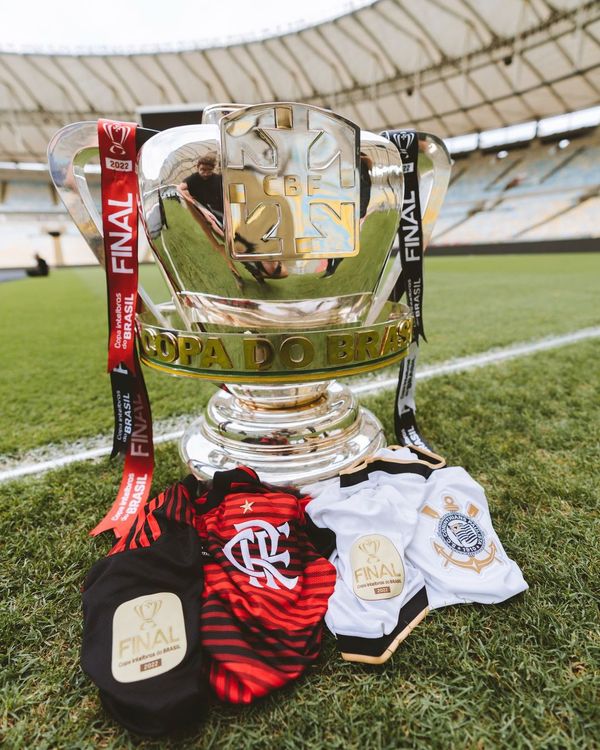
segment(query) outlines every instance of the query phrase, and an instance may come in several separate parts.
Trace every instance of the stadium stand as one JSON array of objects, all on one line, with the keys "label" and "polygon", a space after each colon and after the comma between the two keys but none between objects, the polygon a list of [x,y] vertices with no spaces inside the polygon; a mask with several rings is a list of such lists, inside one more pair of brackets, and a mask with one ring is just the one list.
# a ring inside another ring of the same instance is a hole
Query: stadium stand
[{"label": "stadium stand", "polygon": [[[12,176],[2,169],[3,162],[42,163],[52,135],[68,123],[105,117],[132,121],[144,111],[163,117],[170,109],[185,110],[188,116],[210,102],[300,101],[328,108],[371,131],[412,127],[450,140],[473,138],[478,150],[456,157],[453,180],[431,243],[441,251],[493,243],[492,252],[502,243],[525,250],[551,238],[590,244],[599,234],[595,219],[600,168],[600,136],[590,129],[600,125],[600,4],[591,0],[490,0],[486,13],[473,0],[379,0],[359,4],[341,17],[330,17],[315,25],[302,23],[242,37],[128,49],[102,46],[99,50],[52,46],[35,49],[0,49],[0,82],[5,93],[0,98],[0,268],[27,266],[35,251],[48,254],[51,265],[94,262],[90,254],[70,228],[44,173],[14,169]],[[557,133],[588,126],[577,138]],[[516,135],[512,141],[497,140],[501,130]],[[566,148],[557,148],[559,137],[572,140]],[[551,135],[553,144],[537,139]]]},{"label": "stadium stand", "polygon": [[486,153],[479,151],[456,156],[453,178],[439,219],[433,234],[432,245],[457,246],[542,240],[595,238],[600,236],[598,213],[600,190],[600,133],[593,132],[584,136],[550,143],[534,140],[509,151],[498,149]]},{"label": "stadium stand", "polygon": [[[35,253],[39,253],[51,267],[89,265],[97,265],[97,260],[68,215],[54,188],[45,165],[37,164],[28,166],[7,165],[0,168],[0,269],[21,269],[33,265]],[[92,194],[98,206],[100,202],[99,177],[92,175],[90,179]],[[152,260],[149,247],[142,242],[141,256],[144,261]]]},{"label": "stadium stand", "polygon": [[[511,147],[498,147],[491,151],[476,150],[465,154],[456,154],[451,184],[432,238],[432,247],[468,249],[493,244],[501,251],[501,245],[521,243],[517,249],[525,250],[536,243],[558,240],[580,240],[600,237],[600,223],[597,218],[600,205],[600,127],[582,134],[556,136],[551,143],[536,139]],[[22,268],[31,265],[35,252],[40,253],[52,267],[67,265],[94,265],[96,260],[67,215],[54,189],[44,165],[6,165],[0,168],[0,269]],[[90,180],[95,202],[100,204],[99,175],[92,174]],[[141,251],[144,262],[152,259],[149,247],[144,243]]]}]

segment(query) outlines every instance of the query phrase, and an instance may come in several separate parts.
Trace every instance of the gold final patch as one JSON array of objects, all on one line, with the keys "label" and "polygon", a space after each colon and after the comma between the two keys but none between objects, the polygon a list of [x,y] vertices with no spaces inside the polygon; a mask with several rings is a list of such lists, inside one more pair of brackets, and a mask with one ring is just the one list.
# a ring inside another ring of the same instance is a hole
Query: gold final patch
[{"label": "gold final patch", "polygon": [[181,601],[176,594],[169,592],[160,592],[151,595],[141,596],[123,603],[117,607],[113,617],[112,646],[112,657],[111,668],[114,679],[122,683],[136,682],[160,675],[176,667],[184,658],[187,646],[184,617]]},{"label": "gold final patch", "polygon": [[392,598],[399,595],[404,588],[405,576],[404,568],[401,556],[394,544],[387,537],[377,534],[371,534],[358,538],[352,545],[350,553],[350,560],[354,593],[360,598],[366,600],[376,600]]}]

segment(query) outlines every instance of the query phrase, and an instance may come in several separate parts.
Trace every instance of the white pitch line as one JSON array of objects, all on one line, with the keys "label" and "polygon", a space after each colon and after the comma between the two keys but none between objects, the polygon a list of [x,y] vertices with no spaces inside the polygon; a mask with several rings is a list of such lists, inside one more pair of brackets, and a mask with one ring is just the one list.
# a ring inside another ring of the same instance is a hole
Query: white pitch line
[{"label": "white pitch line", "polygon": [[[462,372],[556,348],[581,341],[600,337],[600,327],[590,327],[566,334],[544,338],[539,340],[510,346],[443,362],[437,365],[432,365],[417,371],[416,380],[423,380],[447,374]],[[397,376],[393,377],[377,377],[357,383],[351,386],[353,392],[358,395],[369,393],[382,389],[396,387],[398,380]]]},{"label": "white pitch line", "polygon": [[[417,380],[424,380],[443,375],[462,372],[556,348],[581,341],[600,337],[600,327],[589,327],[563,335],[548,337],[535,341],[523,343],[451,360],[423,368],[417,372]],[[60,455],[47,460],[17,465],[13,468],[0,471],[0,482],[23,477],[34,474],[39,475],[46,472],[75,462],[91,460],[109,455],[112,447],[108,441],[104,445],[91,449],[68,453],[68,448],[58,448]],[[397,376],[392,377],[376,377],[365,380],[356,380],[349,385],[354,394],[361,395],[383,390],[395,388],[397,384]],[[155,434],[153,443],[158,444],[179,439],[183,435],[183,430],[171,431]],[[181,421],[190,421],[190,417],[180,417]],[[45,456],[53,452],[45,450]],[[160,428],[160,422],[155,425]]]},{"label": "white pitch line", "polygon": [[[80,451],[73,453],[66,452],[62,448],[60,457],[34,463],[22,464],[10,469],[0,472],[0,483],[13,479],[20,478],[28,475],[39,474],[79,461],[85,461],[103,457],[110,455],[112,448],[112,444],[107,443],[94,449]],[[183,435],[183,430],[157,434],[153,436],[154,445],[179,439]]]}]

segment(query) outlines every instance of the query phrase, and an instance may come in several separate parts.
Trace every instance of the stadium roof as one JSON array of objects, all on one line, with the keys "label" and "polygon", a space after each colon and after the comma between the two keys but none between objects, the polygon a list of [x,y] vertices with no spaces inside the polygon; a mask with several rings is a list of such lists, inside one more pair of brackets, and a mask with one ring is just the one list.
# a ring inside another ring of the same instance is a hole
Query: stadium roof
[{"label": "stadium roof", "polygon": [[0,161],[44,161],[47,143],[58,128],[70,122],[107,117],[134,120],[137,107],[152,105],[295,100],[329,107],[375,132],[388,127],[412,126],[444,137],[505,126],[600,104],[600,3],[575,0],[428,0],[380,0],[338,18],[284,34],[221,46],[163,50],[140,53],[0,53]]}]

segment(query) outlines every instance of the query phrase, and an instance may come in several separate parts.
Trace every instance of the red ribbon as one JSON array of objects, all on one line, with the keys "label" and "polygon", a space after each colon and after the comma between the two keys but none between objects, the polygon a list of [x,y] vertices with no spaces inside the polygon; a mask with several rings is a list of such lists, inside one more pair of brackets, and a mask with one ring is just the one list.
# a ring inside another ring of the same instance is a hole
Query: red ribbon
[{"label": "red ribbon", "polygon": [[127,533],[139,507],[148,499],[154,466],[151,411],[135,344],[135,317],[138,305],[138,186],[136,170],[136,124],[98,120],[98,134],[101,170],[102,213],[109,316],[108,369],[110,373],[115,409],[115,432],[112,454],[125,453],[122,481],[113,506],[101,522],[91,531],[92,536],[112,529],[118,538]]},{"label": "red ribbon", "polygon": [[136,158],[136,124],[98,120],[98,133],[101,169],[102,211],[106,270],[108,293],[109,323],[108,372],[123,362],[131,371],[134,367],[134,350],[135,320],[138,280],[138,260],[137,255],[138,233],[137,175],[135,170]]}]

